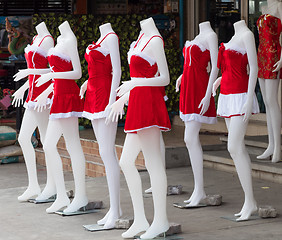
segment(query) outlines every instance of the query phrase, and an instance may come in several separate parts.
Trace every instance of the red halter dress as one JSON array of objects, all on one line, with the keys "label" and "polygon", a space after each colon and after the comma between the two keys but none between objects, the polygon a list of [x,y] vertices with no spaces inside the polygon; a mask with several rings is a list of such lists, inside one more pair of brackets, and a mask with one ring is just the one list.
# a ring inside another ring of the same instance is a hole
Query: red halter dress
[{"label": "red halter dress", "polygon": [[116,34],[112,32],[106,35],[100,42],[98,45],[94,43],[88,46],[85,54],[85,58],[88,63],[88,71],[89,77],[87,85],[87,89],[84,107],[84,110],[82,116],[91,120],[96,119],[103,118],[107,117],[105,109],[109,102],[112,80],[112,66],[111,61],[110,54],[109,50],[104,47],[101,47],[100,43],[101,44],[109,34]]},{"label": "red halter dress", "polygon": [[[224,44],[222,43],[219,49],[218,58],[218,68],[221,68],[222,74],[219,99],[218,100],[217,114],[222,117],[229,118],[229,117],[238,116],[244,115],[243,107],[247,100],[248,83],[249,77],[247,71],[248,60],[246,50],[236,47],[230,47],[226,49]],[[254,93],[253,97],[252,114],[259,113],[259,108],[257,99]]]},{"label": "red halter dress", "polygon": [[[164,99],[164,88],[158,87],[134,87],[130,92],[130,94],[124,130],[127,133],[136,133],[136,132],[147,128],[156,127],[163,131],[167,131],[171,129],[171,126],[167,110]],[[134,47],[128,52],[128,56],[130,68],[130,77],[135,78],[151,78],[159,75],[158,68],[156,61],[149,56],[144,53],[143,51],[152,38],[161,36],[155,35],[148,41],[141,51],[135,49],[140,39],[136,43]]]},{"label": "red halter dress", "polygon": [[[40,46],[45,38],[47,37],[51,37],[53,39],[51,35],[46,35],[40,42],[37,46],[33,45],[33,42],[25,48],[25,56],[28,68],[31,69],[44,69],[48,68],[48,65],[47,54],[44,49],[43,50]],[[52,80],[49,81],[38,87],[36,86],[35,81],[41,76],[39,75],[30,75],[28,76],[29,82],[29,89],[27,98],[24,104],[24,107],[28,109],[30,108],[34,108],[36,103],[36,98],[43,92],[48,88],[52,81]],[[48,97],[46,103],[46,105],[50,105],[52,97],[52,92]],[[36,35],[33,40],[34,41],[37,36],[38,35]]]},{"label": "red halter dress", "polygon": [[[79,97],[80,90],[78,86],[74,80],[62,79],[54,79],[54,87],[53,94],[54,92],[53,100],[50,113],[50,119],[66,118],[73,117],[80,117],[82,116],[84,100]],[[55,48],[51,48],[48,53],[48,58],[49,64],[53,72],[63,72],[72,71],[73,68],[70,57],[60,52]]]},{"label": "red halter dress", "polygon": [[212,124],[216,123],[216,112],[214,99],[211,95],[210,104],[208,109],[204,115],[200,115],[201,108],[198,108],[199,104],[206,94],[206,90],[208,85],[209,77],[207,70],[208,64],[210,60],[210,51],[201,44],[195,40],[193,41],[187,41],[183,50],[184,58],[184,68],[181,83],[180,99],[179,102],[180,118],[184,121],[196,121],[201,123],[205,123]]},{"label": "red halter dress", "polygon": [[282,30],[282,26],[281,21],[279,18],[266,14],[259,17],[257,21],[257,25],[259,33],[258,61],[258,65],[259,69],[258,74],[258,78],[269,79],[277,79],[278,72],[272,72],[275,68],[273,67],[276,62],[279,61],[281,52],[281,47],[279,42],[279,38]]}]

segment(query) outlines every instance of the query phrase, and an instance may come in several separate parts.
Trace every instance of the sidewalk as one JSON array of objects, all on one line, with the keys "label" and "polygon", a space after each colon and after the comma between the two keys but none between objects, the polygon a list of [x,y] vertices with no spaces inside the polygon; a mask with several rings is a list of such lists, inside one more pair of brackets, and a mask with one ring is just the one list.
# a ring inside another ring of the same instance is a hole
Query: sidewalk
[{"label": "sidewalk", "polygon": [[[96,233],[85,231],[82,225],[87,224],[92,224],[104,216],[108,209],[109,203],[106,181],[105,177],[95,178],[87,178],[86,183],[89,200],[103,200],[105,204],[106,208],[97,213],[68,217],[62,217],[58,215],[45,213],[45,209],[51,204],[36,205],[31,203],[19,203],[16,198],[24,191],[27,184],[27,176],[24,163],[0,165],[0,240],[7,240],[38,239],[43,240],[47,239],[60,240],[76,240],[80,239],[87,240],[115,240],[122,239],[121,234],[124,230],[116,230],[97,232]],[[269,239],[276,240],[281,239],[282,233],[282,217],[271,219],[261,219],[237,223],[220,218],[224,216],[230,216],[234,213],[239,212],[243,203],[243,192],[236,175],[210,169],[204,169],[205,183],[206,194],[222,194],[224,203],[218,207],[210,207],[182,210],[172,207],[173,202],[180,202],[189,197],[193,187],[193,177],[191,168],[187,167],[167,170],[168,184],[173,185],[181,184],[185,193],[179,196],[167,196],[167,209],[170,222],[181,223],[183,233],[178,236],[188,240],[213,240],[217,239],[232,240],[241,240],[249,239],[264,240]],[[282,212],[282,185],[260,180],[253,179],[255,196],[259,206],[268,205],[274,206],[281,215]],[[124,177],[121,174],[121,202],[124,216],[133,216],[131,201]],[[146,212],[148,220],[152,221],[153,213],[152,198],[144,198]],[[38,166],[38,172],[39,180],[43,188],[46,178],[45,167]],[[68,190],[74,188],[72,177],[72,173],[66,171],[65,176],[66,185]],[[149,178],[147,172],[140,172],[144,189],[149,188]]]}]

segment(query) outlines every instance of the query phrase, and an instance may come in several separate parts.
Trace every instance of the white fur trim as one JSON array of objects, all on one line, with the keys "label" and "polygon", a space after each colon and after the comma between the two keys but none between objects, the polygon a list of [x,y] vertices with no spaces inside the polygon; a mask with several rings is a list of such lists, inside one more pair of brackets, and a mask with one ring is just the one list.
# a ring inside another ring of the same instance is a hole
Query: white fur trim
[{"label": "white fur trim", "polygon": [[[36,106],[37,102],[33,101],[28,101],[30,102],[25,102],[23,106],[25,107],[23,108],[30,109],[34,109]],[[46,106],[48,108],[51,106],[52,102],[52,101],[49,97],[46,101],[45,107]]]},{"label": "white fur trim", "polygon": [[89,112],[83,111],[82,116],[83,117],[88,119],[91,120],[103,118],[106,118],[107,116],[107,111],[103,111],[95,113],[91,113]]},{"label": "white fur trim", "polygon": [[243,55],[247,53],[245,49],[243,48],[241,48],[237,46],[231,46],[233,45],[228,43],[226,44],[224,43],[225,50],[227,50],[234,51]]},{"label": "white fur trim", "polygon": [[164,96],[164,101],[167,101],[169,99],[167,95]]},{"label": "white fur trim", "polygon": [[94,50],[98,51],[104,55],[104,56],[108,56],[106,55],[110,54],[110,51],[107,49],[103,47],[98,47],[94,49],[89,49],[90,46],[93,46],[93,44],[92,44],[88,46],[86,50],[86,53],[89,54],[89,52]]},{"label": "white fur trim", "polygon": [[76,117],[82,117],[82,112],[78,112],[72,111],[74,112],[62,113],[54,113],[50,114],[49,119],[51,120],[63,118]]},{"label": "white fur trim", "polygon": [[172,130],[170,129],[169,128],[156,125],[151,125],[153,126],[150,126],[138,129],[132,130],[127,130],[129,131],[124,130],[125,133],[131,133],[146,129],[152,128],[153,127],[157,127],[161,129],[161,131],[168,131]]},{"label": "white fur trim", "polygon": [[152,66],[157,62],[153,59],[153,58],[142,52],[138,51],[129,51],[128,54],[128,61],[130,64],[130,60],[133,55],[138,56],[145,60]]},{"label": "white fur trim", "polygon": [[188,39],[185,43],[185,46],[186,48],[192,45],[197,45],[203,53],[204,51],[208,50],[205,46],[195,39],[192,41],[188,41]]},{"label": "white fur trim", "polygon": [[203,116],[199,114],[194,113],[190,114],[183,114],[181,111],[180,114],[180,118],[185,122],[192,121],[201,122],[199,123],[213,124],[217,123],[217,118],[215,117],[211,117]]},{"label": "white fur trim", "polygon": [[[244,113],[242,109],[244,105],[247,101],[247,93],[245,92],[246,93],[233,94],[223,95],[225,94],[220,94],[218,100],[217,115],[228,118],[228,117],[240,115],[244,115]],[[253,97],[252,112],[254,114],[259,113],[259,107],[257,99],[255,95],[255,93]]]},{"label": "white fur trim", "polygon": [[33,45],[29,45],[29,43],[25,49],[24,48],[25,53],[27,53],[31,51],[35,52],[43,56],[43,57],[47,57],[47,52],[41,48],[37,46]]},{"label": "white fur trim", "polygon": [[68,56],[64,54],[57,50],[55,49],[57,48],[50,48],[48,52],[48,56],[55,55],[53,56],[57,56],[66,61],[69,62],[71,61],[71,58]]}]

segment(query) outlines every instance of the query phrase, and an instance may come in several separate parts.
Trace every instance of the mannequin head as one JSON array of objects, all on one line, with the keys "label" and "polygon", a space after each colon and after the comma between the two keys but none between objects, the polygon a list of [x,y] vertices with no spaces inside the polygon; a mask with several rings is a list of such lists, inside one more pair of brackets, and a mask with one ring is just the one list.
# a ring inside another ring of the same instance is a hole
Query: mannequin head
[{"label": "mannequin head", "polygon": [[35,28],[39,36],[40,35],[44,35],[49,34],[49,32],[46,26],[45,22],[40,22],[42,23],[38,24]]},{"label": "mannequin head", "polygon": [[103,36],[110,32],[113,32],[113,30],[110,23],[106,23],[101,25],[100,24],[99,29],[102,36]]},{"label": "mannequin head", "polygon": [[146,35],[156,34],[160,35],[160,34],[158,30],[152,17],[145,19],[140,22],[141,29],[144,33]]},{"label": "mannequin head", "polygon": [[75,37],[74,33],[73,33],[71,28],[68,22],[69,21],[66,21],[62,23],[58,28],[62,36],[71,36]]}]

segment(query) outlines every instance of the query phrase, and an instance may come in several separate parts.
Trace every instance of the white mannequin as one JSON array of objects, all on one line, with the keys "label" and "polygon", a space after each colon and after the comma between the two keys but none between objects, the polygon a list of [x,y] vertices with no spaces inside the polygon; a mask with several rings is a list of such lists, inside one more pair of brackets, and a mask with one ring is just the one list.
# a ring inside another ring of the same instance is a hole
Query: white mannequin
[{"label": "white mannequin", "polygon": [[[229,118],[225,118],[228,131],[228,150],[233,160],[245,195],[245,199],[243,207],[239,213],[234,215],[237,217],[236,221],[241,221],[248,220],[253,212],[257,210],[256,202],[254,198],[252,184],[250,159],[244,144],[244,138],[249,118],[252,112],[254,92],[258,72],[256,50],[253,34],[246,25],[244,19],[235,23],[234,24],[235,33],[231,40],[225,45],[225,49],[236,47],[236,48],[245,50],[247,54],[250,71],[248,84],[247,99],[243,107],[243,111],[246,115],[236,116],[232,116]],[[221,79],[220,77],[214,84],[213,89],[213,93],[215,96],[215,92],[220,83]]]},{"label": "white mannequin", "polygon": [[[120,206],[120,169],[117,158],[115,148],[115,140],[117,128],[117,122],[110,122],[106,125],[105,121],[105,117],[97,118],[93,118],[89,120],[91,120],[93,128],[99,147],[99,152],[106,169],[106,175],[107,179],[110,198],[110,209],[103,219],[98,221],[98,225],[104,225],[104,229],[114,228],[116,220],[120,217],[121,213]],[[101,35],[97,43],[98,45],[100,42],[101,47],[109,50],[110,57],[112,65],[112,81],[109,102],[106,108],[106,117],[109,113],[109,109],[108,106],[110,106],[115,102],[116,98],[116,90],[119,86],[121,74],[121,67],[120,58],[118,37],[114,34],[106,35],[110,33],[114,33],[110,23],[106,23],[99,27]],[[80,95],[82,99],[84,94],[87,89],[88,79],[81,87]]]},{"label": "white mannequin", "polygon": [[[204,190],[203,171],[203,154],[202,149],[199,138],[199,133],[202,123],[197,121],[185,121],[185,129],[184,140],[188,149],[193,172],[194,176],[194,183],[195,185],[194,190],[190,198],[184,201],[189,206],[194,206],[198,205],[200,201],[206,197],[206,194]],[[212,86],[218,74],[217,62],[218,48],[218,41],[216,33],[212,29],[209,22],[204,22],[199,24],[200,33],[196,37],[193,41],[195,44],[199,44],[203,46],[210,51],[212,69],[210,75],[205,97],[204,97],[199,105],[201,109],[200,115],[203,115],[208,109],[210,104],[210,100],[212,93]],[[182,75],[176,80],[176,92],[179,92],[179,87],[181,83]]]},{"label": "white mannequin", "polygon": [[[280,161],[281,157],[281,112],[278,101],[278,92],[280,80],[278,79],[265,79],[259,78],[259,82],[262,94],[266,109],[267,125],[268,132],[269,144],[267,148],[263,154],[256,157],[259,159],[265,159],[272,156],[272,162],[276,163],[276,162]],[[267,7],[262,10],[264,10],[264,14],[268,14],[274,16],[278,18],[282,21],[282,2],[277,0],[267,0]],[[280,60],[272,67],[276,68],[272,72],[276,72],[280,70],[282,66],[282,50],[281,53]]]},{"label": "white mannequin", "polygon": [[[162,233],[167,231],[169,227],[166,210],[166,202],[167,182],[166,175],[162,160],[162,156],[160,148],[160,130],[156,127],[151,127],[137,131],[137,134],[133,133],[127,133],[121,158],[120,165],[124,173],[130,193],[133,205],[134,213],[134,221],[132,225],[127,231],[122,234],[122,238],[132,238],[140,232],[147,231],[139,237],[142,239],[151,239]],[[145,21],[140,22],[141,28],[144,34],[137,47],[137,50],[141,50],[148,42],[151,39],[149,43],[143,51],[147,55],[156,60],[159,72],[159,76],[148,78],[133,78],[129,81],[124,82],[118,89],[118,96],[122,96],[111,106],[112,110],[108,118],[113,121],[117,121],[118,117],[122,115],[123,107],[129,97],[130,90],[138,86],[166,86],[169,82],[169,74],[163,46],[163,41],[158,37],[150,38],[155,35],[160,35],[151,17]],[[136,158],[141,149],[145,158],[146,166],[150,176],[154,206],[154,218],[150,227],[145,215],[142,191],[141,180],[135,165]]]},{"label": "white mannequin", "polygon": [[[40,113],[34,110],[34,106],[31,106],[35,103],[30,102],[27,104],[22,123],[18,140],[22,149],[27,169],[29,182],[27,190],[20,196],[18,198],[19,201],[26,201],[35,195],[39,195],[41,192],[38,182],[36,168],[35,152],[30,139],[37,126],[43,143],[45,136],[48,123],[50,109],[46,109]],[[43,54],[47,53],[50,48],[54,46],[54,42],[44,22],[42,22],[36,26],[36,30],[38,34],[34,39],[32,46],[34,48],[38,51],[43,51]],[[29,81],[25,81],[27,82],[13,94],[14,98],[12,103],[18,108],[23,102],[24,93],[29,87]],[[18,73],[14,75],[15,81],[17,81],[29,75],[34,74],[44,73],[46,70],[30,68],[27,69],[21,70],[20,69]],[[46,185],[53,189],[54,194],[55,192],[55,186],[54,182],[51,177],[49,169],[47,167],[47,183]],[[44,106],[47,105],[45,101]],[[33,89],[30,89],[31,92]]]},{"label": "white mannequin", "polygon": [[[64,211],[65,213],[70,212],[74,212],[88,203],[85,187],[85,160],[80,141],[78,127],[78,119],[75,115],[67,118],[57,118],[49,120],[46,136],[43,146],[45,152],[48,157],[47,165],[49,165],[56,185],[57,197],[55,201],[50,207],[46,209],[46,213],[52,213],[59,210],[63,207],[68,206]],[[77,40],[67,21],[64,21],[59,27],[60,35],[57,40],[57,45],[55,46],[55,50],[69,57],[72,64],[73,70],[64,72],[52,72],[44,74],[38,79],[37,83],[38,87],[50,79],[58,79],[57,82],[61,79],[67,79],[71,81],[81,78],[81,68],[80,61],[77,49]],[[70,155],[74,177],[75,187],[75,196],[71,204],[69,199],[67,196],[64,181],[61,159],[56,146],[58,141],[62,134],[63,134],[66,143],[67,149]],[[38,97],[38,105],[40,108],[42,102],[50,89],[48,89]]]}]

